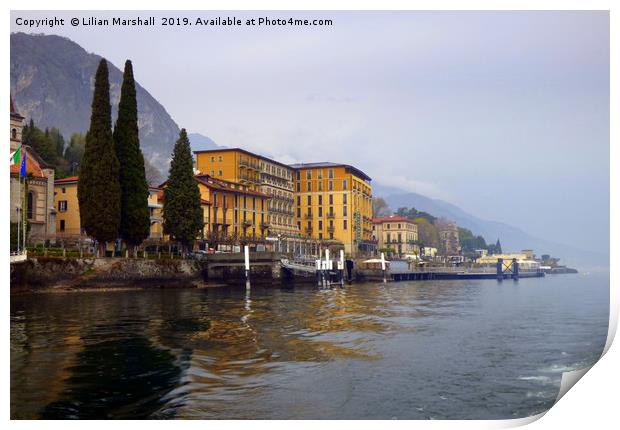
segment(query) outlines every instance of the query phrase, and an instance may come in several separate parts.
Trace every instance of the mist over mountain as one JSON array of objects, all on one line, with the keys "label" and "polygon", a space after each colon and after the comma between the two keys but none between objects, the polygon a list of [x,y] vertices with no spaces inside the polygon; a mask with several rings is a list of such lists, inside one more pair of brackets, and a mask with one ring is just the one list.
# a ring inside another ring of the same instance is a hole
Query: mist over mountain
[{"label": "mist over mountain", "polygon": [[188,136],[191,145],[192,151],[208,150],[226,148],[223,146],[217,145],[215,141],[213,141],[210,137],[203,135],[199,133],[189,133]]},{"label": "mist over mountain", "polygon": [[[39,128],[57,127],[67,139],[74,132],[85,133],[89,126],[95,72],[101,56],[88,52],[70,39],[53,35],[39,35],[20,33],[13,33],[10,37],[10,86],[16,109],[28,120],[32,119]],[[136,85],[138,109],[140,143],[146,158],[161,171],[166,171],[174,143],[178,137],[179,127],[166,110],[147,90],[138,83]],[[113,123],[116,118],[122,80],[122,71],[108,60]],[[133,64],[137,82],[141,73],[140,64]]]}]

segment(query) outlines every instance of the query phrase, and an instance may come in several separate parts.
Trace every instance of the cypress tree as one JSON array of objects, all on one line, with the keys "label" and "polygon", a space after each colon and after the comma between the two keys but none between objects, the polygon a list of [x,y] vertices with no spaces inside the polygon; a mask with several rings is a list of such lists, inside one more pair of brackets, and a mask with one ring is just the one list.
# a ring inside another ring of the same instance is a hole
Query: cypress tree
[{"label": "cypress tree", "polygon": [[186,130],[182,129],[173,151],[169,172],[169,176],[166,185],[163,206],[163,223],[164,231],[175,239],[181,242],[185,248],[196,238],[203,226],[203,214],[200,201],[200,192],[193,174],[193,163],[190,145]]},{"label": "cypress tree", "polygon": [[114,146],[111,123],[111,110],[109,93],[108,69],[106,59],[101,59],[96,73],[91,115],[90,126],[85,138],[85,149],[79,172],[78,195],[81,223],[87,234],[98,241],[101,253],[105,252],[105,242],[112,241],[118,237],[120,218],[120,188],[118,179],[119,165]]},{"label": "cypress tree", "polygon": [[148,198],[149,192],[145,172],[145,162],[140,146],[138,130],[138,114],[135,83],[131,60],[126,60],[118,112],[118,116],[113,133],[116,155],[118,159],[120,168],[119,174],[120,192],[120,237],[133,249],[148,237],[150,230],[150,214],[148,206]]}]

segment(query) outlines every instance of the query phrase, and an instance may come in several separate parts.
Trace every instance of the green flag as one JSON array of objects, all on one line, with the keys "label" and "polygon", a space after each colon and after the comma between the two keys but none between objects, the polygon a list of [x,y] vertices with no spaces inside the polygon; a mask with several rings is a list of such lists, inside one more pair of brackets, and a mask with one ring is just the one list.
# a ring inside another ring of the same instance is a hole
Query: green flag
[{"label": "green flag", "polygon": [[10,165],[15,165],[20,163],[21,159],[21,146],[14,151],[10,153]]}]

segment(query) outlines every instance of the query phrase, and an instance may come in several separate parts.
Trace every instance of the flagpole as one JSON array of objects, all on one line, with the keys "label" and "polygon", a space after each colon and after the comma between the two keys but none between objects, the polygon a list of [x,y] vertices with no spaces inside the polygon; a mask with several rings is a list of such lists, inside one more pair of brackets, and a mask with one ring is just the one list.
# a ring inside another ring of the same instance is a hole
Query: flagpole
[{"label": "flagpole", "polygon": [[16,250],[18,255],[22,254],[21,253],[21,249],[20,251],[21,245],[20,227],[21,221],[21,206],[22,202],[21,195],[21,175],[18,171],[18,198],[17,213],[18,217],[17,230],[17,248]]},{"label": "flagpole", "polygon": [[[22,162],[20,168],[20,176],[24,176],[24,195],[22,201],[22,205],[25,201],[25,206],[27,207],[25,192],[26,188],[26,177],[27,173],[26,168],[27,158],[26,149],[27,148],[23,147],[23,157]],[[21,212],[22,216],[22,252],[26,252],[26,234],[27,232],[25,220],[25,212],[23,207]]]}]

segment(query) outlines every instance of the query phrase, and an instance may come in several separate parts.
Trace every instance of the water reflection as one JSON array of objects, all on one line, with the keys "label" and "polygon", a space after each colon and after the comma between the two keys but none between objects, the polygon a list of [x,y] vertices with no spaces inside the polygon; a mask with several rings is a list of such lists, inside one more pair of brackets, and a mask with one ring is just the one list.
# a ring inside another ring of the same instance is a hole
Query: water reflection
[{"label": "water reflection", "polygon": [[[265,287],[37,295],[11,298],[11,418],[259,418],[476,418],[524,416],[551,405],[559,375],[538,370],[553,364],[591,361],[602,348],[606,331],[605,296],[585,296],[575,284],[570,300],[557,307],[558,297],[566,298],[567,286],[548,281],[533,289],[524,282],[499,287],[493,282],[458,283],[448,282],[378,283],[320,289],[316,287],[286,288]],[[576,315],[581,324],[571,324]]]}]

